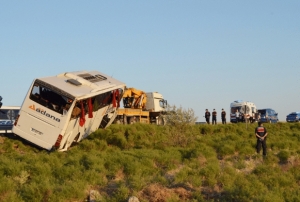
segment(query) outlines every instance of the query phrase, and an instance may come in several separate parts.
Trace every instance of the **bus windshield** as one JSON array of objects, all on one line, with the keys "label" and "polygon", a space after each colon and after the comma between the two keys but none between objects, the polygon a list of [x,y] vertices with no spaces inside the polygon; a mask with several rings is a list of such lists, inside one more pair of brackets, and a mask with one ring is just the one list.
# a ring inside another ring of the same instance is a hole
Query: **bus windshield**
[{"label": "bus windshield", "polygon": [[31,90],[30,99],[40,104],[49,109],[61,114],[65,114],[69,109],[74,100],[73,96],[57,88],[39,80],[36,80]]}]

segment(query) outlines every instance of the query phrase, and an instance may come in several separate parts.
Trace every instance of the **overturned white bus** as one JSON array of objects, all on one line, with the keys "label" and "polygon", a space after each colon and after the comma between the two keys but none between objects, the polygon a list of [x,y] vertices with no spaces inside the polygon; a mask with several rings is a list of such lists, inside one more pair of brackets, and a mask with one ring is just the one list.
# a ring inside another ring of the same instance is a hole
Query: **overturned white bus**
[{"label": "overturned white bus", "polygon": [[117,114],[117,109],[125,88],[125,84],[111,77],[97,71],[79,71],[75,72],[68,72],[53,76],[34,79],[24,100],[19,113],[12,130],[15,134],[45,149],[50,150],[66,151],[71,146],[73,142],[78,142],[86,137],[99,128],[107,128],[113,121]]}]

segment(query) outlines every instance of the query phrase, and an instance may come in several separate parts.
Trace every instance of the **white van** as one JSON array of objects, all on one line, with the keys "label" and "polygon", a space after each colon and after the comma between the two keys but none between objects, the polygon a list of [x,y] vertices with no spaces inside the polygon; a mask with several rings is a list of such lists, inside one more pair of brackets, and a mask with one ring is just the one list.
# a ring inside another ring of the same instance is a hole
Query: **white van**
[{"label": "white van", "polygon": [[[256,105],[252,102],[240,100],[236,100],[230,104],[230,121],[231,123],[244,122],[245,120],[245,118],[250,120],[254,120],[253,119],[257,110]],[[237,117],[238,114],[241,117]]]},{"label": "white van", "polygon": [[13,132],[11,131],[16,118],[19,112],[20,108],[19,106],[2,106],[0,109],[0,133],[9,133]]},{"label": "white van", "polygon": [[50,150],[66,151],[70,147],[73,142],[78,142],[100,128],[106,128],[113,122],[117,114],[118,107],[125,88],[125,84],[109,76],[97,71],[78,71],[76,72],[68,72],[53,76],[34,79],[24,100],[17,118],[12,129],[13,133],[45,149]]}]

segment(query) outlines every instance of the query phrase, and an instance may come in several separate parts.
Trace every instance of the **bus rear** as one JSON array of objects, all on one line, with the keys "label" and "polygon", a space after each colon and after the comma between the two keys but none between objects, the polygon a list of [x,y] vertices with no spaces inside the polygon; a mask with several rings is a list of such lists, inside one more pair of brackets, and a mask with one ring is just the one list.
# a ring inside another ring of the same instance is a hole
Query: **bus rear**
[{"label": "bus rear", "polygon": [[25,98],[21,108],[18,116],[14,124],[13,132],[19,136],[45,149],[50,150],[55,146],[56,141],[58,141],[60,136],[63,132],[63,123],[67,121],[67,116],[68,108],[65,108],[66,104],[72,105],[74,97],[68,94],[61,91],[61,90],[49,85],[46,83],[38,79],[36,79],[32,84]]}]

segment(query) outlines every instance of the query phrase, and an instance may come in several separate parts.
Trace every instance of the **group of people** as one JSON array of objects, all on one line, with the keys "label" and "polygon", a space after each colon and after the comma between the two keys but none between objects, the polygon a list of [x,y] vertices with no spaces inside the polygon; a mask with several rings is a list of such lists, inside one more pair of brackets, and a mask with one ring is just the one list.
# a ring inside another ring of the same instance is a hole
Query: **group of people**
[{"label": "group of people", "polygon": [[[258,122],[258,127],[255,128],[255,135],[257,139],[256,149],[257,153],[260,153],[261,149],[262,147],[263,149],[263,156],[265,157],[267,154],[267,147],[266,142],[267,136],[268,134],[266,129],[261,122]],[[216,124],[217,120],[217,113],[215,109],[213,109],[212,116],[212,124]],[[210,124],[210,118],[211,114],[208,109],[206,109],[205,116],[205,117],[207,124]],[[226,113],[223,108],[221,114],[222,124],[226,124]]]},{"label": "group of people", "polygon": [[[258,127],[255,128],[255,135],[257,139],[256,149],[257,153],[260,153],[261,149],[262,147],[263,149],[263,156],[265,157],[267,154],[267,147],[266,142],[267,136],[268,134],[266,129],[261,122],[258,122]],[[216,124],[217,120],[217,113],[215,109],[213,109],[212,116],[212,124]],[[205,116],[205,117],[207,124],[210,124],[210,118],[211,114],[208,109],[206,109]],[[226,124],[226,113],[223,108],[221,114],[222,124]]]},{"label": "group of people", "polygon": [[[258,121],[260,118],[260,114],[258,113],[253,113],[251,117],[251,115],[246,115],[241,112],[240,112],[237,110],[236,109],[235,115],[236,119],[236,123],[241,122],[249,122],[251,123],[258,122]],[[210,118],[212,115],[212,125],[217,124],[217,113],[215,109],[214,108],[212,113],[207,109],[206,109],[204,117],[205,117],[207,125],[208,124],[210,124]],[[226,113],[224,109],[222,107],[221,116],[222,124],[226,124]]]},{"label": "group of people", "polygon": [[238,108],[235,113],[236,120],[237,124],[239,122],[248,122],[253,123],[258,121],[260,117],[260,114],[258,112],[256,113],[253,112],[251,117],[251,115],[247,115],[243,113],[238,111]]},{"label": "group of people", "polygon": [[[212,124],[214,124],[212,125],[217,124],[217,113],[215,109],[214,108],[212,113],[212,114],[211,114],[208,109],[206,109],[205,114],[205,116],[204,116],[206,120],[207,124],[210,124],[210,116],[212,115]],[[226,124],[226,113],[224,109],[222,108],[221,116],[222,124]]]}]

